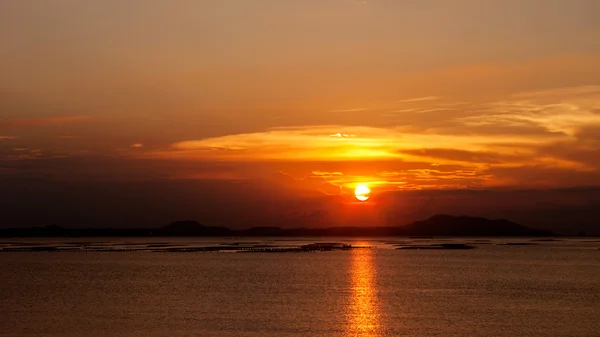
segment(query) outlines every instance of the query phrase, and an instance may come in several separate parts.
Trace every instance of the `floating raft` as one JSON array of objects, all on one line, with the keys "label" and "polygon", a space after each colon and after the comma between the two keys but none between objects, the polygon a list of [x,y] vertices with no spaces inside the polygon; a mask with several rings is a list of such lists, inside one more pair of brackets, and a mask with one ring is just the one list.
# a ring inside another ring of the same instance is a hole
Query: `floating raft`
[{"label": "floating raft", "polygon": [[429,250],[460,250],[473,249],[477,247],[465,244],[458,244],[454,243],[450,244],[447,244],[442,244],[420,245],[415,245],[401,246],[395,249],[402,250],[424,250],[422,249]]},{"label": "floating raft", "polygon": [[0,252],[154,252],[163,253],[178,252],[182,253],[203,252],[234,252],[257,253],[272,253],[295,252],[316,252],[342,250],[362,249],[371,248],[370,246],[354,246],[346,244],[336,243],[315,243],[307,245],[295,246],[253,245],[249,246],[245,246],[237,244],[199,247],[193,246],[170,246],[166,244],[160,244],[140,245],[136,247],[121,247],[124,245],[95,247],[85,246],[30,246],[8,247],[0,248]]}]

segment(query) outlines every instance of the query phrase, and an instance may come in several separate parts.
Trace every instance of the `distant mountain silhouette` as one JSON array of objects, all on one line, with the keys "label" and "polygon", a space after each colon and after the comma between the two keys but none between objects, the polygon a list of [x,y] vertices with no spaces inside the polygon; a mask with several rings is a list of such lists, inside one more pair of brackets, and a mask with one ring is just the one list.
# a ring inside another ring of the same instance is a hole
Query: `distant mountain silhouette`
[{"label": "distant mountain silhouette", "polygon": [[152,235],[157,236],[230,236],[232,231],[230,229],[223,227],[213,227],[205,226],[195,221],[189,220],[184,221],[180,221],[174,222],[164,227],[159,228],[152,231]]},{"label": "distant mountain silhouette", "polygon": [[0,237],[50,237],[121,236],[238,236],[377,236],[556,236],[552,231],[535,229],[531,228],[502,219],[496,220],[475,217],[444,215],[436,215],[426,220],[414,222],[405,226],[389,227],[344,227],[284,229],[277,227],[257,227],[241,230],[235,230],[224,227],[216,227],[206,226],[191,220],[174,222],[164,227],[153,229],[65,229],[55,225],[44,227],[37,227],[22,229],[0,229]]},{"label": "distant mountain silhouette", "polygon": [[404,227],[405,230],[412,235],[435,236],[544,236],[555,235],[551,231],[534,229],[503,219],[491,220],[483,218],[463,216],[440,215],[436,215],[424,221],[417,221]]}]

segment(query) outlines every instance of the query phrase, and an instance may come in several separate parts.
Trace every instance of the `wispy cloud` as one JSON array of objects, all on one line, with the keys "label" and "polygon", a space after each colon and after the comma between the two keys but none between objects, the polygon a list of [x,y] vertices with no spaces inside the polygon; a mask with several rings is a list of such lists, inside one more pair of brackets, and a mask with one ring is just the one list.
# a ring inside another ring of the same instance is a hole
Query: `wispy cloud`
[{"label": "wispy cloud", "polygon": [[555,97],[560,96],[565,96],[569,98],[577,97],[579,95],[583,95],[596,94],[600,93],[600,85],[585,85],[587,86],[565,87],[559,88],[555,88],[544,90],[521,92],[513,95],[513,97],[518,98],[542,98],[551,96]]},{"label": "wispy cloud", "polygon": [[0,136],[0,140],[8,140],[15,139],[15,137],[11,136]]},{"label": "wispy cloud", "polygon": [[[583,127],[600,125],[600,115],[593,110],[586,107],[584,103],[579,104],[575,102],[549,103],[539,103],[528,101],[506,101],[496,103],[489,111],[492,113],[470,116],[456,119],[460,122],[468,126],[528,126],[533,125],[541,127],[551,132],[560,132],[569,135],[574,135],[577,131]],[[600,92],[595,103],[600,107]]]},{"label": "wispy cloud", "polygon": [[53,125],[71,123],[86,121],[91,119],[91,117],[85,116],[68,116],[64,117],[37,118],[20,118],[6,119],[0,120],[0,127],[6,128],[17,127],[31,127],[49,125]]},{"label": "wispy cloud", "polygon": [[344,133],[337,133],[335,134],[331,134],[330,137],[345,138],[356,137],[356,135]]},{"label": "wispy cloud", "polygon": [[[435,126],[422,125],[415,119],[413,124],[400,127],[388,127],[333,125],[276,128],[259,132],[238,134],[178,142],[163,150],[142,152],[144,156],[163,158],[197,159],[230,162],[276,162],[288,167],[302,163],[333,163],[322,170],[314,166],[307,174],[320,175],[330,183],[343,185],[358,181],[385,182],[391,186],[411,187],[436,185],[450,187],[490,186],[502,183],[514,183],[514,180],[494,180],[494,169],[523,168],[560,172],[569,171],[573,174],[600,172],[600,160],[593,159],[600,153],[600,140],[595,130],[600,130],[600,91],[572,88],[578,95],[565,97],[562,90],[533,93],[527,98],[510,96],[503,100],[469,105],[469,109],[462,110],[446,107],[413,110],[418,111],[459,111],[459,116],[438,114]],[[556,177],[557,184],[567,184],[568,177]],[[347,168],[361,166],[365,167],[361,173],[353,172]],[[376,162],[386,163],[387,168],[382,169]],[[344,162],[353,162],[348,167]]]},{"label": "wispy cloud", "polygon": [[329,111],[335,113],[344,112],[356,112],[369,110],[369,108],[350,108],[348,109],[339,109],[331,110]]},{"label": "wispy cloud", "polygon": [[421,97],[405,99],[396,101],[398,103],[408,103],[417,102],[430,101],[437,100],[441,99],[441,97],[435,96],[424,96],[426,97]]},{"label": "wispy cloud", "polygon": [[33,148],[33,149],[22,147],[15,147],[17,148],[8,149],[4,150],[0,149],[0,160],[5,160],[8,162],[29,161],[34,160],[41,160],[63,158],[69,157],[66,155],[58,151],[43,151],[40,149]]},{"label": "wispy cloud", "polygon": [[[203,156],[212,156],[217,158],[246,159],[274,159],[307,160],[326,157],[333,159],[357,159],[367,157],[376,157],[386,155],[381,151],[382,142],[390,141],[375,135],[389,132],[383,129],[364,127],[317,126],[309,127],[272,129],[265,132],[233,135],[199,140],[179,142],[172,145],[169,153],[186,157],[194,157],[203,152]],[[344,129],[348,133],[338,133],[339,129]]]},{"label": "wispy cloud", "polygon": [[459,111],[461,110],[457,108],[445,107],[438,107],[436,108],[425,108],[421,109],[417,108],[409,109],[394,110],[382,115],[385,116],[398,116],[398,114],[408,113],[417,114],[421,114],[433,112],[444,111]]},{"label": "wispy cloud", "polygon": [[[395,113],[405,113],[418,112],[422,109],[414,108],[409,108],[411,109],[407,109],[393,110],[388,112],[391,113],[395,115]],[[382,114],[383,115],[386,113]]]},{"label": "wispy cloud", "polygon": [[129,146],[132,148],[143,148],[144,146],[144,144],[142,143],[135,143]]},{"label": "wispy cloud", "polygon": [[319,177],[324,178],[342,177],[345,175],[341,172],[328,172],[320,171],[316,170],[318,171],[313,171],[311,172],[311,176]]}]

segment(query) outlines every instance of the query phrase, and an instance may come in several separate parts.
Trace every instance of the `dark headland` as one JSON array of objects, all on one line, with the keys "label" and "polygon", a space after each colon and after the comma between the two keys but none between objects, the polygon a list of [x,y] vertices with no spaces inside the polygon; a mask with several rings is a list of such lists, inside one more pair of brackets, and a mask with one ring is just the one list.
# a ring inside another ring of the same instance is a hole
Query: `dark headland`
[{"label": "dark headland", "polygon": [[557,236],[551,231],[527,227],[504,219],[494,220],[475,217],[443,215],[437,215],[425,220],[414,222],[404,226],[376,227],[339,227],[317,228],[299,228],[287,229],[276,227],[253,227],[248,229],[236,230],[224,227],[205,226],[195,221],[179,221],[160,228],[142,228],[126,229],[108,228],[64,228],[56,225],[40,227],[0,229],[0,237],[137,237],[160,236],[199,237],[210,236],[280,236],[293,237],[316,236],[362,237],[377,236],[483,236],[487,237],[498,236]]}]

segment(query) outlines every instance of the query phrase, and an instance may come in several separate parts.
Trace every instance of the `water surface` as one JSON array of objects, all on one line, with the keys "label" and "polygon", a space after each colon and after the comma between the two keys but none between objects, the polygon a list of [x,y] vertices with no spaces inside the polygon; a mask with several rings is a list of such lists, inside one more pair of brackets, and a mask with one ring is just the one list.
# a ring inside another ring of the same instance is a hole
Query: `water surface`
[{"label": "water surface", "polygon": [[[361,240],[325,239],[372,246],[374,248],[343,251],[297,253],[223,253],[211,252],[187,253],[150,252],[146,249],[123,252],[0,252],[0,336],[597,336],[600,328],[600,242],[590,239],[572,239],[557,241],[535,241],[531,239],[454,239],[447,241],[475,244],[477,248],[470,250],[395,250],[398,244],[426,244],[438,241],[425,239],[394,238]],[[91,244],[119,247],[145,247],[151,245],[202,246],[256,241],[260,244],[295,245],[314,242],[318,239],[163,239],[150,241],[146,239],[108,239],[101,243],[96,239],[5,240],[0,247],[43,245],[57,246]]]}]

